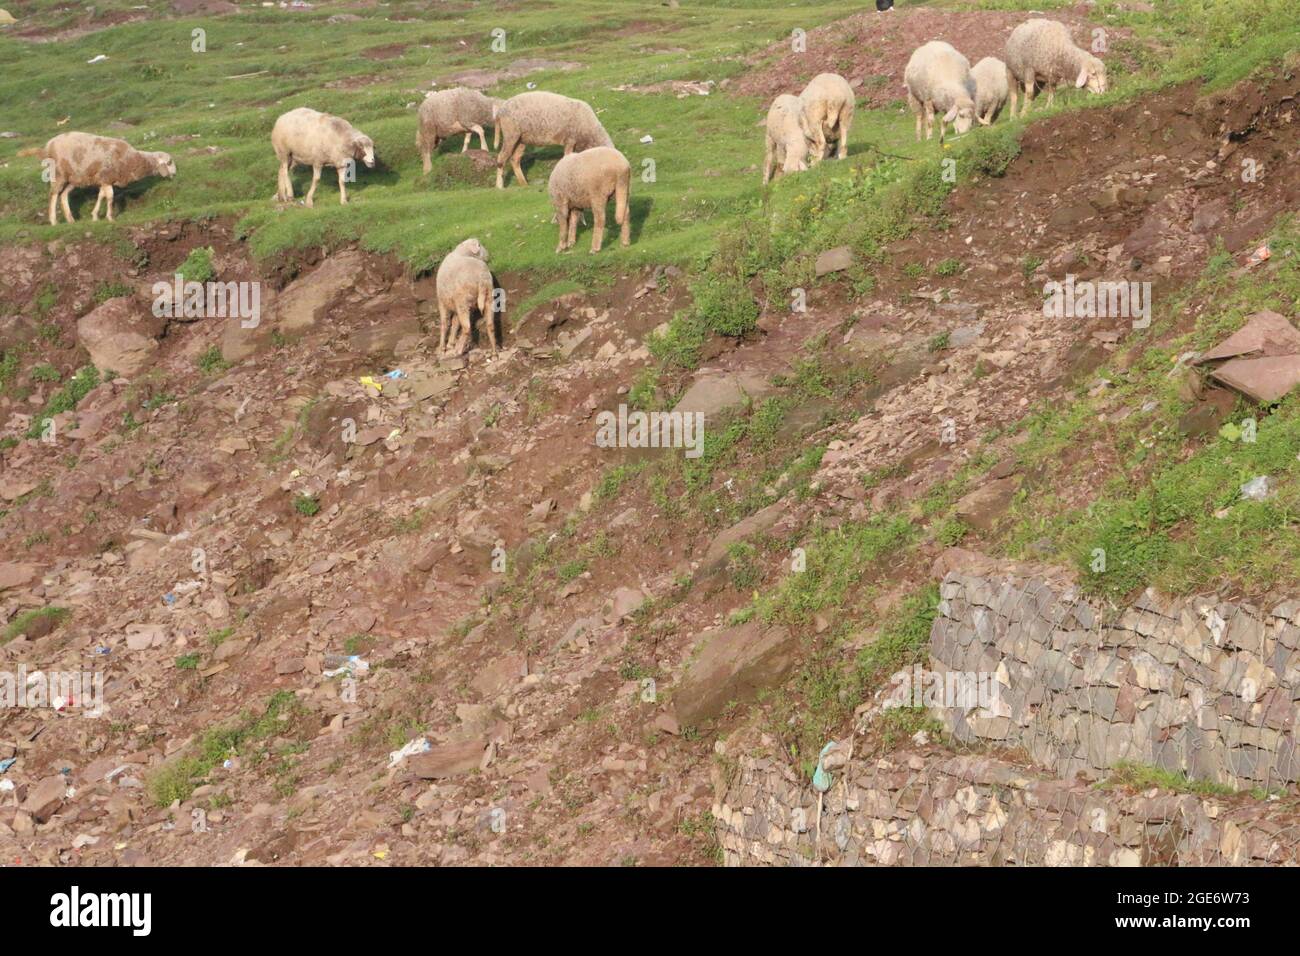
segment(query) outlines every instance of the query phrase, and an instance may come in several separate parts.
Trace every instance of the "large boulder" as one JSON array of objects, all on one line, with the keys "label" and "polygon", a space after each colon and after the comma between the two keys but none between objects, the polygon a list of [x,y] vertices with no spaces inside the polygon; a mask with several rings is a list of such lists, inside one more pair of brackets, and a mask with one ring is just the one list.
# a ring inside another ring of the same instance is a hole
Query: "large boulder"
[{"label": "large boulder", "polygon": [[790,674],[798,660],[799,642],[786,627],[766,627],[755,620],[741,625],[725,628],[711,634],[697,652],[673,691],[672,708],[681,726],[695,726],[720,714],[729,702],[750,700],[761,690],[779,685]]},{"label": "large boulder", "polygon": [[775,387],[761,374],[743,371],[737,373],[727,372],[701,372],[675,406],[673,411],[684,412],[703,412],[707,428],[709,419],[727,409],[743,405],[748,401],[758,402],[775,391]]},{"label": "large boulder", "polygon": [[121,297],[108,300],[77,321],[77,337],[90,356],[91,363],[99,370],[110,370],[122,376],[133,377],[153,363],[159,346],[157,340],[165,329],[165,320],[142,308],[138,301],[130,297]]},{"label": "large boulder", "polygon": [[305,332],[313,328],[323,319],[339,297],[354,287],[362,277],[364,262],[362,254],[355,250],[346,250],[329,257],[308,274],[297,279],[274,297],[263,294],[261,304],[263,315],[255,327],[245,327],[244,319],[233,317],[227,320],[222,343],[223,358],[230,362],[237,362],[258,352],[270,342],[273,330],[288,335]]}]

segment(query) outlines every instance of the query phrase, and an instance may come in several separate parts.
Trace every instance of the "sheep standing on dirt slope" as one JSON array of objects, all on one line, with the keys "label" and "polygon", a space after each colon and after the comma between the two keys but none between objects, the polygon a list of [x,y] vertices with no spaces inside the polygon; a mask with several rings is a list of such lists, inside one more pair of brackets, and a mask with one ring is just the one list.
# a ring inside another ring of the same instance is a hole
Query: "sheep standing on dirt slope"
[{"label": "sheep standing on dirt slope", "polygon": [[615,200],[615,222],[621,226],[620,241],[624,247],[630,243],[630,219],[628,205],[631,174],[631,165],[621,152],[611,147],[597,147],[561,158],[549,177],[548,188],[560,230],[556,252],[561,252],[575,245],[578,220],[581,209],[593,210],[592,254],[600,251],[604,237],[606,204],[612,195]]},{"label": "sheep standing on dirt slope", "polygon": [[[487,264],[488,252],[475,237],[461,243],[444,258],[436,273],[436,288],[440,319],[440,352],[460,354],[468,349],[471,336],[471,315],[475,308],[486,322],[493,355],[498,354],[493,312],[493,279]],[[455,320],[450,343],[447,335],[449,315]]]},{"label": "sheep standing on dirt slope", "polygon": [[976,84],[975,111],[977,121],[983,125],[990,125],[1006,103],[1009,89],[1006,66],[1001,60],[991,57],[984,57],[972,68],[971,75]]},{"label": "sheep standing on dirt slope", "polygon": [[848,134],[851,127],[855,108],[855,99],[851,86],[844,77],[832,73],[822,73],[812,79],[799,96],[803,103],[814,145],[813,156],[814,164],[826,158],[828,140],[833,139],[837,142],[837,159],[844,159],[847,155]]},{"label": "sheep standing on dirt slope", "polygon": [[803,102],[799,97],[783,93],[773,101],[766,118],[766,135],[763,183],[768,184],[776,170],[785,173],[805,171],[808,167],[807,162],[809,143],[813,136]]},{"label": "sheep standing on dirt slope", "polygon": [[1063,83],[1073,83],[1078,89],[1086,86],[1090,93],[1104,94],[1108,87],[1105,63],[1075,45],[1067,28],[1059,22],[1043,19],[1032,19],[1016,27],[1008,39],[1005,54],[1007,81],[1010,88],[1011,116],[1016,116],[1018,86],[1023,88],[1025,101],[1021,116],[1028,114],[1037,84],[1045,85],[1048,91],[1048,107],[1053,104],[1055,87]]},{"label": "sheep standing on dirt slope", "polygon": [[57,224],[57,212],[60,201],[67,223],[74,222],[68,198],[74,188],[96,186],[99,191],[91,218],[97,221],[101,202],[107,199],[107,219],[113,221],[114,187],[122,187],[153,175],[169,178],[176,175],[176,166],[168,153],[138,151],[121,139],[102,137],[80,132],[68,132],[50,139],[39,153],[46,162],[50,178],[49,221],[51,225]]},{"label": "sheep standing on dirt slope", "polygon": [[445,138],[463,133],[465,137],[461,152],[467,152],[474,132],[479,135],[481,149],[487,149],[484,127],[494,123],[496,109],[504,102],[473,89],[458,87],[428,94],[419,108],[419,125],[416,142],[423,158],[423,170],[427,175],[431,170],[431,156]]},{"label": "sheep standing on dirt slope", "polygon": [[904,81],[910,107],[916,117],[916,138],[920,141],[923,111],[925,123],[925,139],[931,139],[935,114],[940,113],[939,142],[944,143],[946,124],[952,123],[957,133],[968,132],[974,122],[976,89],[967,59],[947,42],[931,41],[918,48],[910,58],[905,70]]},{"label": "sheep standing on dirt slope", "polygon": [[289,111],[278,118],[271,134],[272,143],[280,163],[276,200],[291,203],[294,197],[290,171],[295,164],[310,165],[313,170],[312,182],[305,199],[305,206],[311,207],[323,166],[330,165],[337,169],[341,205],[348,203],[344,181],[356,160],[362,160],[368,168],[373,168],[375,160],[373,141],[341,118],[305,107]]},{"label": "sheep standing on dirt slope", "polygon": [[494,146],[498,140],[502,144],[497,159],[497,188],[504,188],[504,170],[506,162],[510,162],[519,183],[528,185],[520,164],[526,146],[563,145],[565,155],[596,147],[614,147],[613,142],[590,106],[583,101],[543,91],[530,91],[508,99],[497,110]]}]

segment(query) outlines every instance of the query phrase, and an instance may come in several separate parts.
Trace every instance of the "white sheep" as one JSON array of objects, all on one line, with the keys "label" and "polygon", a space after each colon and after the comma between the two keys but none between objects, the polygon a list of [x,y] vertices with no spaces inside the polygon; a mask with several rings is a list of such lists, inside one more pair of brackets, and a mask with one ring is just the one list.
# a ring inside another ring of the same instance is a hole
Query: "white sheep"
[{"label": "white sheep", "polygon": [[290,170],[295,164],[310,165],[313,170],[312,182],[305,198],[305,205],[311,208],[323,165],[335,166],[337,172],[341,205],[348,202],[345,185],[346,178],[354,173],[356,160],[361,160],[369,169],[375,165],[374,145],[371,138],[363,134],[342,118],[304,107],[289,111],[278,118],[271,134],[272,144],[280,163],[276,200],[290,203],[294,197]]},{"label": "white sheep", "polygon": [[[436,273],[436,289],[440,319],[440,352],[460,354],[467,350],[471,335],[471,315],[476,308],[487,325],[493,355],[498,354],[494,319],[492,274],[487,265],[489,254],[476,237],[462,242],[443,259]],[[447,334],[449,317],[454,318],[457,324],[453,328],[450,343]]]},{"label": "white sheep", "polygon": [[578,219],[582,209],[593,210],[592,255],[600,251],[604,237],[606,205],[611,196],[615,198],[615,222],[621,226],[620,239],[622,246],[630,245],[630,219],[628,206],[631,175],[631,165],[622,153],[611,147],[596,147],[561,158],[549,177],[548,188],[560,229],[557,253],[575,245]]},{"label": "white sheep", "polygon": [[952,123],[957,133],[967,133],[974,122],[976,89],[967,59],[947,42],[931,40],[914,51],[905,69],[904,84],[908,94],[908,102],[916,118],[916,139],[921,140],[922,116],[924,112],[925,138],[931,139],[935,114],[940,114],[939,129],[939,143],[944,142],[947,123]]},{"label": "white sheep", "polygon": [[1007,80],[1010,92],[1011,116],[1016,116],[1018,90],[1023,88],[1025,101],[1021,117],[1028,113],[1038,84],[1048,89],[1048,107],[1053,104],[1055,87],[1064,83],[1073,83],[1078,89],[1086,86],[1090,93],[1104,94],[1108,87],[1105,63],[1075,45],[1067,28],[1059,22],[1043,19],[1033,19],[1019,25],[1012,32],[1006,44],[1005,56]]},{"label": "white sheep", "polygon": [[1007,102],[1009,89],[1005,62],[993,57],[984,57],[970,71],[976,86],[975,109],[976,120],[982,125],[990,125]]},{"label": "white sheep", "polygon": [[71,191],[77,187],[97,186],[99,191],[92,214],[92,220],[98,220],[101,202],[107,200],[107,219],[113,221],[114,187],[122,187],[153,175],[169,178],[176,175],[176,167],[170,155],[164,152],[138,151],[123,140],[78,132],[68,132],[50,139],[44,148],[34,151],[42,157],[46,176],[50,183],[48,218],[51,225],[57,224],[57,212],[60,201],[67,222],[74,222],[69,202]]},{"label": "white sheep", "polygon": [[774,100],[767,114],[765,126],[765,153],[763,183],[767,185],[776,171],[787,173],[805,171],[808,167],[809,144],[813,135],[803,101],[799,97],[784,93]]},{"label": "white sheep", "polygon": [[614,147],[613,142],[590,106],[583,101],[543,91],[529,91],[506,100],[496,111],[494,143],[501,142],[501,148],[497,158],[497,188],[504,188],[504,170],[506,162],[510,162],[518,182],[526,186],[527,182],[520,165],[526,145],[564,145],[564,156],[595,147]]},{"label": "white sheep", "polygon": [[419,108],[419,123],[416,142],[422,156],[424,173],[429,173],[432,167],[431,158],[443,139],[463,133],[465,137],[461,152],[467,152],[474,133],[478,133],[481,149],[487,149],[484,127],[494,123],[496,111],[504,101],[485,95],[477,90],[460,87],[429,93]]},{"label": "white sheep", "polygon": [[803,103],[814,145],[813,162],[819,162],[826,157],[828,139],[834,139],[837,143],[837,158],[844,159],[847,155],[848,136],[852,124],[855,108],[855,99],[851,86],[844,77],[831,73],[822,73],[812,79],[798,97]]}]

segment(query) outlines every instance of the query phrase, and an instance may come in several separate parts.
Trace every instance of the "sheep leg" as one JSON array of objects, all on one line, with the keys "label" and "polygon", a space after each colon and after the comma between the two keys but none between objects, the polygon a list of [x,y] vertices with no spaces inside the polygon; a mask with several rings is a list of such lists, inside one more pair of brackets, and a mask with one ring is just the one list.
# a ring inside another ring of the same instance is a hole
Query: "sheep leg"
[{"label": "sheep leg", "polygon": [[521,165],[521,161],[524,154],[525,144],[520,142],[511,157],[511,162],[516,178],[521,185],[527,186],[528,184],[523,172]]},{"label": "sheep leg", "polygon": [[497,354],[498,350],[492,301],[493,296],[491,285],[480,288],[478,304],[482,322],[486,323],[490,345],[493,356]]},{"label": "sheep leg", "polygon": [[101,191],[105,198],[107,218],[109,222],[114,222],[114,212],[113,208],[114,200],[114,187],[111,184],[101,187]]},{"label": "sheep leg", "polygon": [[69,197],[74,188],[70,183],[62,189],[61,198],[61,203],[65,218],[68,223],[75,222],[70,208]]},{"label": "sheep leg", "polygon": [[581,214],[581,210],[577,209],[570,209],[568,216],[568,229],[567,242],[565,248],[571,248],[575,245],[578,225]]},{"label": "sheep leg", "polygon": [[[935,115],[935,110],[933,102],[927,100],[924,104],[925,131],[925,138],[927,142],[932,138]],[[940,133],[940,137],[942,142],[942,120],[941,118]]]},{"label": "sheep leg", "polygon": [[439,354],[445,354],[447,342],[448,316],[448,310],[439,302],[440,329],[439,350]]},{"label": "sheep leg", "polygon": [[505,188],[505,165],[513,155],[516,149],[520,144],[520,137],[512,130],[502,134],[500,125],[496,129],[502,140],[502,145],[497,157],[497,188],[501,189]]},{"label": "sheep leg", "polygon": [[556,249],[557,253],[562,252],[567,248],[566,243],[570,215],[570,211],[568,203],[562,201],[557,209],[556,215],[556,219],[559,225],[559,234],[558,243]]},{"label": "sheep leg", "polygon": [[923,110],[924,110],[923,104],[913,95],[909,88],[908,93],[908,99],[909,107],[914,114],[915,120],[915,139],[919,142],[922,138]]},{"label": "sheep leg", "polygon": [[421,151],[423,172],[426,175],[430,173],[432,168],[431,158],[432,154],[432,149],[426,149]]},{"label": "sheep leg", "polygon": [[620,245],[627,247],[630,243],[630,219],[628,199],[630,180],[630,175],[624,179],[622,177],[616,187],[615,196],[615,218],[620,227]]},{"label": "sheep leg", "polygon": [[598,253],[602,246],[606,220],[606,198],[597,201],[593,207],[593,229],[591,254]]},{"label": "sheep leg", "polygon": [[1022,117],[1027,115],[1030,109],[1034,96],[1036,81],[1033,71],[1027,71],[1024,80],[1024,103],[1021,115]]},{"label": "sheep leg", "polygon": [[345,167],[336,167],[338,182],[340,193],[340,201],[345,206],[348,202],[345,183]]},{"label": "sheep leg", "polygon": [[1055,84],[1048,84],[1048,93],[1047,106],[1050,110],[1054,103]]},{"label": "sheep leg", "polygon": [[64,187],[64,182],[57,180],[51,181],[48,215],[50,225],[57,225],[58,201],[59,197]]},{"label": "sheep leg", "polygon": [[92,210],[92,221],[98,221],[100,208],[104,195],[104,186],[100,185],[98,190],[96,202]]},{"label": "sheep leg", "polygon": [[291,202],[293,198],[293,190],[289,159],[281,160],[278,179],[276,199],[281,202]]},{"label": "sheep leg", "polygon": [[460,320],[460,331],[458,355],[465,354],[468,350],[471,339],[471,331],[470,314],[473,306],[472,302],[461,303],[456,312]]},{"label": "sheep leg", "polygon": [[774,143],[770,134],[766,137],[765,144],[765,152],[763,177],[762,181],[764,185],[768,184],[771,178],[774,164]]},{"label": "sheep leg", "polygon": [[314,195],[320,178],[322,166],[318,165],[313,165],[313,176],[310,188],[305,198],[305,205],[309,208],[313,208],[314,202]]},{"label": "sheep leg", "polygon": [[[487,149],[487,145],[484,131],[481,125],[474,125],[473,131],[477,132],[479,137],[481,150],[486,151]],[[466,141],[468,145],[470,137],[467,133]]]}]

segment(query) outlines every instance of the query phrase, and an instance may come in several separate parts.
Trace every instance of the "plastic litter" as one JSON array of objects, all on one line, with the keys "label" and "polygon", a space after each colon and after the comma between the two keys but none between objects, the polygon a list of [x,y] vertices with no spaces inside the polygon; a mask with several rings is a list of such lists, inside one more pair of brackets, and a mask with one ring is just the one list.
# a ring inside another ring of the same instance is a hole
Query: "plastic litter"
[{"label": "plastic litter", "polygon": [[385,378],[392,380],[402,379],[406,377],[406,375],[401,369],[394,369],[384,374]]},{"label": "plastic litter", "polygon": [[645,144],[650,144],[654,142],[652,135],[647,134],[640,139],[640,143]]},{"label": "plastic litter", "polygon": [[14,790],[15,786],[12,780],[6,779],[0,782],[0,792],[9,792]]},{"label": "plastic litter", "polygon": [[353,676],[367,674],[369,669],[369,663],[357,655],[346,656],[334,655],[326,655],[323,662],[327,669],[322,671],[322,676],[329,678],[346,673]]},{"label": "plastic litter", "polygon": [[169,593],[163,595],[163,600],[165,604],[170,605],[176,604],[177,596],[173,593],[169,592]]},{"label": "plastic litter", "polygon": [[825,759],[837,746],[834,740],[823,747],[819,755],[818,761],[814,772],[812,781],[814,788],[823,793],[829,790],[832,782],[831,778],[824,768]]},{"label": "plastic litter", "polygon": [[16,763],[17,757],[5,758],[7,759],[0,760],[0,773],[4,773]]},{"label": "plastic litter", "polygon": [[103,54],[99,54],[87,61],[86,60],[87,64],[93,64],[101,62],[107,60],[108,56]]},{"label": "plastic litter", "polygon": [[366,375],[359,377],[358,381],[362,385],[367,388],[373,389],[377,392],[382,392],[383,386],[382,382],[377,381],[373,376]]},{"label": "plastic litter", "polygon": [[1258,476],[1240,485],[1240,491],[1242,498],[1249,500],[1262,501],[1272,497],[1275,493],[1275,483],[1270,476]]},{"label": "plastic litter", "polygon": [[395,768],[408,757],[419,753],[428,752],[431,748],[431,744],[426,738],[420,737],[410,741],[399,750],[390,752],[389,769]]}]

